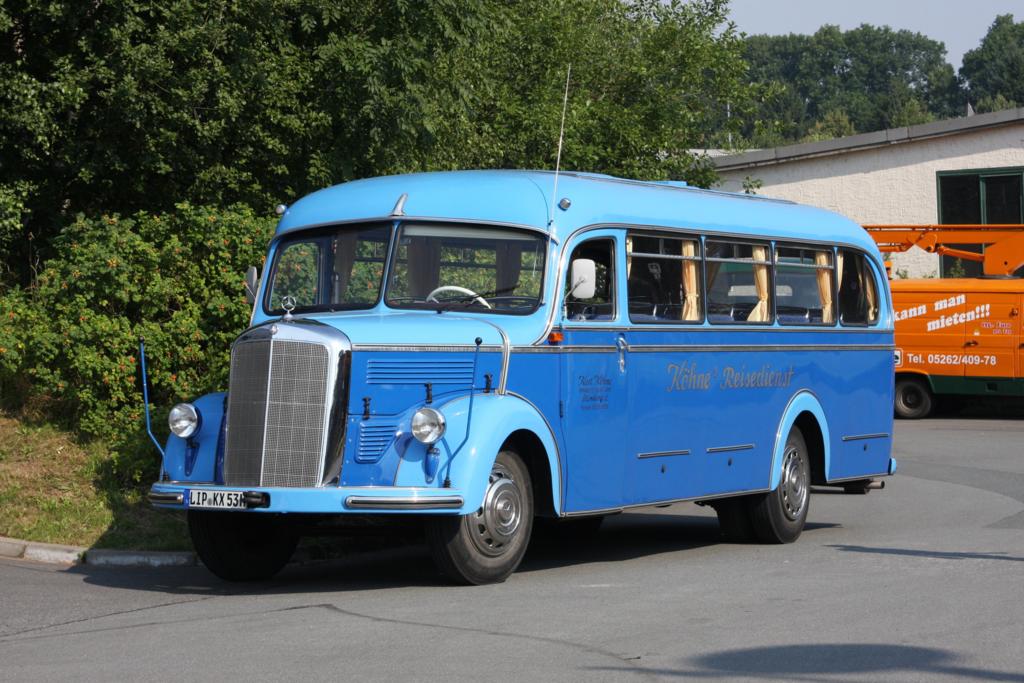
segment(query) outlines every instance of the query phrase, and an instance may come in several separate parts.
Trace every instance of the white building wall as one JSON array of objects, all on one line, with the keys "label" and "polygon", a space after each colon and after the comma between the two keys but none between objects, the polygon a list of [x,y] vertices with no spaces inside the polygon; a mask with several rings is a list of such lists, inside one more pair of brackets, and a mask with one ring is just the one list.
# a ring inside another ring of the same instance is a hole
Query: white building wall
[{"label": "white building wall", "polygon": [[[722,190],[742,191],[744,177],[760,179],[764,185],[756,191],[760,195],[782,198],[835,211],[863,224],[880,223],[934,223],[938,222],[937,172],[1024,166],[1024,122],[1010,125],[826,156],[802,159],[746,169],[720,172],[723,181]],[[904,254],[894,255],[893,271],[912,277],[928,277],[938,275],[938,257],[915,248]]]}]

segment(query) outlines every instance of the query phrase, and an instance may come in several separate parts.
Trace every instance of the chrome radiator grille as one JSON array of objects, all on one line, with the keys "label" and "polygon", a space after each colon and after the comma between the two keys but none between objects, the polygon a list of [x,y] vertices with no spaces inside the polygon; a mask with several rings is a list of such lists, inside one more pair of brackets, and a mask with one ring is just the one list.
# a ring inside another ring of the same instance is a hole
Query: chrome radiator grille
[{"label": "chrome radiator grille", "polygon": [[255,486],[312,487],[321,484],[327,427],[325,418],[329,398],[330,354],[326,346],[312,342],[262,338],[237,343],[232,352],[224,465],[224,482],[230,486]]}]

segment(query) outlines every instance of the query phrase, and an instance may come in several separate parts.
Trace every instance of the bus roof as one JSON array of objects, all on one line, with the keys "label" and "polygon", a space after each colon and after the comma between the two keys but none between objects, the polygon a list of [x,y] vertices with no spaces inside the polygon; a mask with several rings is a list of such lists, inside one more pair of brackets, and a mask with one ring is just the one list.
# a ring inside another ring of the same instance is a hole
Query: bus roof
[{"label": "bus roof", "polygon": [[304,197],[288,208],[278,225],[277,235],[308,227],[351,221],[393,218],[451,220],[517,225],[543,231],[561,239],[581,227],[593,225],[635,225],[698,229],[704,231],[854,244],[872,253],[878,253],[874,242],[859,225],[833,212],[758,196],[687,187],[678,182],[638,181],[597,174],[566,172],[559,174],[556,202],[569,199],[568,209],[554,208],[554,222],[549,226],[555,178],[552,171],[474,170],[408,174],[358,180],[330,187]]}]

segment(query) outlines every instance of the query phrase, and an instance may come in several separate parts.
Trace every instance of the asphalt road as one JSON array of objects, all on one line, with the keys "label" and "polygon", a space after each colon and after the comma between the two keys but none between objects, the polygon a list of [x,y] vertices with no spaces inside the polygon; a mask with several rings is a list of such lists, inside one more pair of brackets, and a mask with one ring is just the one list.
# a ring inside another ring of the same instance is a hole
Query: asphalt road
[{"label": "asphalt road", "polygon": [[386,550],[339,561],[290,567],[274,582],[248,586],[227,585],[200,569],[142,569],[58,568],[18,561],[0,561],[0,680],[272,679],[577,680],[683,679],[821,681],[1024,680],[1024,419],[960,419],[897,423],[897,453],[902,471],[881,490],[862,497],[821,491],[812,497],[808,528],[796,544],[785,546],[734,545],[717,542],[717,524],[711,511],[688,504],[612,517],[594,539],[534,547],[519,572],[503,585],[468,588],[448,586],[434,571],[423,547]]}]

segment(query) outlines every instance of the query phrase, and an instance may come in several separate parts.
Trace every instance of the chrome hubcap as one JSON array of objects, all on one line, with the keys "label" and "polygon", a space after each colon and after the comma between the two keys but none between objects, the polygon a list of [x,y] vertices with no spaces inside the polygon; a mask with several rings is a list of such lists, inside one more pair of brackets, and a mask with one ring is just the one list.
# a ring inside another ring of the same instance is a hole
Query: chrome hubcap
[{"label": "chrome hubcap", "polygon": [[782,469],[782,479],[780,483],[780,491],[783,511],[789,520],[794,521],[799,517],[805,506],[809,495],[808,476],[807,468],[797,449],[792,446],[785,451]]},{"label": "chrome hubcap", "polygon": [[516,481],[500,467],[496,466],[492,471],[482,507],[467,518],[473,542],[482,553],[493,557],[500,556],[508,550],[520,527],[522,519],[522,494]]}]

